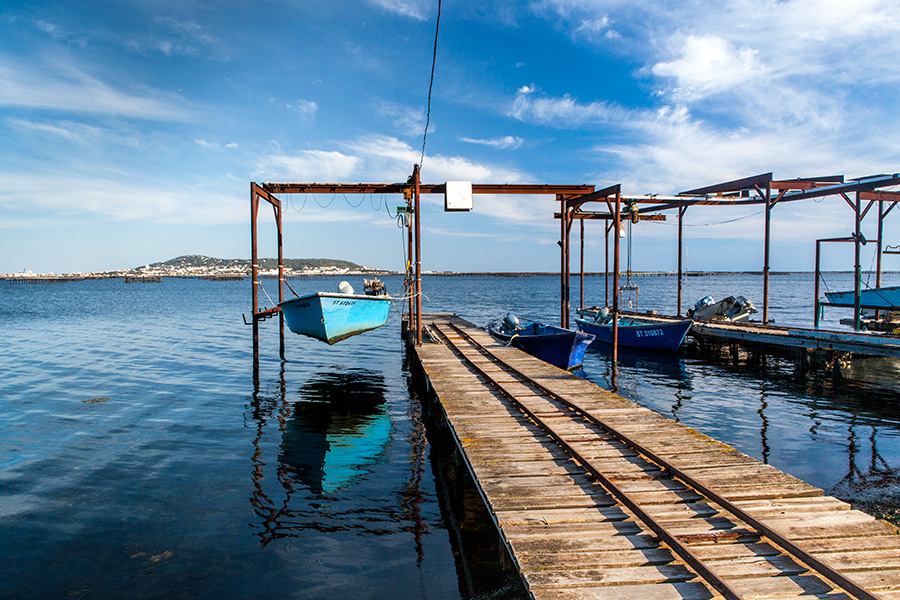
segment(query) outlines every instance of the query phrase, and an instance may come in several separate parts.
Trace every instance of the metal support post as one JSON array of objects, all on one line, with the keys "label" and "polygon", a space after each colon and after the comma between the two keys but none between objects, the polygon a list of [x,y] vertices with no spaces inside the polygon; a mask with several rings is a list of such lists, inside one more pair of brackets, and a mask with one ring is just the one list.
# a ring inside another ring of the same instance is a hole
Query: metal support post
[{"label": "metal support post", "polygon": [[819,298],[820,286],[820,258],[821,244],[822,240],[816,240],[815,265],[815,273],[814,296],[814,328],[818,330],[820,321],[820,302]]},{"label": "metal support post", "polygon": [[421,292],[421,210],[422,206],[420,192],[420,165],[414,165],[414,183],[415,187],[414,191],[415,209],[414,213],[415,231],[415,275],[416,283],[415,287],[416,335],[416,345],[422,345]]},{"label": "metal support post", "polygon": [[860,192],[857,190],[855,200],[855,229],[854,240],[855,258],[854,281],[854,329],[858,331],[861,327],[861,311],[860,307],[861,301],[861,216],[860,212],[861,208],[861,201]]},{"label": "metal support post", "polygon": [[683,265],[682,261],[683,245],[683,217],[688,207],[678,207],[678,242],[677,265],[677,316],[681,317],[682,313],[683,279]]},{"label": "metal support post", "polygon": [[763,325],[769,322],[768,316],[770,255],[771,227],[771,184],[769,183],[766,188],[765,203],[765,231],[764,242],[765,246],[764,251],[763,284],[763,312],[762,317]]},{"label": "metal support post", "polygon": [[609,288],[609,235],[612,224],[610,223],[604,223],[605,235],[604,260],[604,274],[605,296],[604,307],[610,307]]},{"label": "metal support post", "polygon": [[259,367],[259,324],[256,316],[259,310],[258,287],[258,249],[257,226],[257,219],[259,200],[258,196],[255,190],[255,184],[251,182],[250,212],[251,222],[251,268],[252,302],[251,310],[252,320],[253,356],[253,364],[254,372],[257,372]]},{"label": "metal support post", "polygon": [[567,299],[568,283],[566,276],[566,271],[567,255],[568,249],[566,244],[567,240],[567,228],[566,223],[568,215],[568,207],[566,199],[562,195],[558,195],[557,198],[560,202],[560,263],[560,326],[564,328],[567,327],[567,322],[568,308],[566,300]]},{"label": "metal support post", "polygon": [[580,219],[580,297],[579,308],[584,309],[584,275],[585,271],[584,266],[584,242],[585,238],[584,223],[584,219]]},{"label": "metal support post", "polygon": [[620,241],[619,237],[621,209],[621,195],[619,191],[616,194],[614,220],[614,256],[613,287],[613,302],[612,313],[613,317],[612,326],[612,361],[614,368],[617,361],[618,331],[619,289],[620,261]]},{"label": "metal support post", "polygon": [[[278,292],[279,298],[279,303],[284,301],[284,283],[285,279],[284,266],[282,224],[282,207],[273,205],[275,215],[277,230],[278,260],[278,266],[279,288]],[[283,312],[279,312],[280,357],[282,361],[286,361],[285,350],[285,321]]]}]

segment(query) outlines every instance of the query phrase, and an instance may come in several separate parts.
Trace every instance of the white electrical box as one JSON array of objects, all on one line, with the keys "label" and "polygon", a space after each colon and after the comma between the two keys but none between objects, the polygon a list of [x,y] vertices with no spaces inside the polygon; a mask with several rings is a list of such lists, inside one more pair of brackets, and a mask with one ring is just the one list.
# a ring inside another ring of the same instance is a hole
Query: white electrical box
[{"label": "white electrical box", "polygon": [[445,185],[445,212],[458,211],[471,211],[473,208],[472,183],[467,181],[448,181]]}]

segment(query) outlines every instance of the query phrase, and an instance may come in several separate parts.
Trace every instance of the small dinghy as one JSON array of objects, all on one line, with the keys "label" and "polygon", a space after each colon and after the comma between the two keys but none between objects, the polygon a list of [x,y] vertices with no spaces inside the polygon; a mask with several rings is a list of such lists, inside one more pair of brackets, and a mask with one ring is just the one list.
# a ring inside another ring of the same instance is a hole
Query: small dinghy
[{"label": "small dinghy", "polygon": [[513,313],[508,314],[488,324],[488,332],[499,340],[520,349],[533,356],[560,368],[573,371],[582,365],[586,349],[594,339],[593,335],[533,321],[520,321]]},{"label": "small dinghy", "polygon": [[[645,350],[677,351],[693,323],[688,319],[679,321],[669,322],[652,319],[644,319],[638,316],[627,315],[618,317],[618,345]],[[612,319],[607,308],[600,308],[582,309],[577,311],[581,318],[574,319],[577,326],[581,331],[594,335],[597,342],[612,345]]]},{"label": "small dinghy", "polygon": [[336,343],[347,338],[385,325],[389,315],[392,298],[386,294],[383,286],[379,280],[365,280],[367,291],[366,295],[356,295],[352,286],[344,280],[339,285],[340,293],[319,292],[299,297],[279,303],[289,329],[296,334],[305,335],[332,344]]},{"label": "small dinghy", "polygon": [[758,312],[753,303],[742,296],[730,296],[717,302],[711,296],[707,296],[697,302],[692,308],[687,310],[687,316],[695,320],[728,321],[732,322],[747,321],[750,315]]}]

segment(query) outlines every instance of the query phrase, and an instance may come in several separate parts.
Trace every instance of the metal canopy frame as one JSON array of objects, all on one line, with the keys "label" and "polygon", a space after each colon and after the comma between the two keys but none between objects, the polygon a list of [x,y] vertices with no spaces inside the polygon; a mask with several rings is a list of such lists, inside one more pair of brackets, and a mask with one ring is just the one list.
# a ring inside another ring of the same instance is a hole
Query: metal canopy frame
[{"label": "metal canopy frame", "polygon": [[[257,222],[260,199],[273,205],[277,233],[279,294],[279,303],[284,300],[284,279],[282,217],[282,203],[274,194],[330,193],[335,194],[402,194],[407,203],[407,212],[411,214],[413,222],[408,234],[409,260],[406,266],[409,301],[409,325],[414,328],[416,345],[422,344],[421,274],[421,194],[443,194],[446,190],[446,184],[423,184],[420,180],[419,165],[414,165],[413,172],[406,183],[281,183],[265,182],[261,184],[250,182],[252,311],[254,372],[258,372],[259,360],[259,323],[277,314],[279,318],[280,336],[280,358],[285,361],[284,338],[284,319],[279,306],[260,310],[258,290],[260,286],[259,280]],[[595,193],[595,185],[514,184],[472,184],[472,194],[552,195],[558,198],[580,198]]]},{"label": "metal canopy frame", "polygon": [[[609,305],[609,285],[608,246],[610,228],[618,231],[621,218],[620,204],[624,201],[633,207],[632,218],[643,220],[658,220],[659,216],[646,213],[677,210],[678,230],[677,314],[681,317],[683,276],[682,261],[683,235],[683,217],[688,208],[695,206],[732,206],[765,205],[763,284],[763,322],[768,324],[771,232],[771,211],[776,204],[830,196],[841,196],[854,211],[855,234],[846,240],[817,240],[817,266],[819,241],[853,241],[855,248],[855,325],[860,326],[859,305],[861,267],[860,263],[861,223],[872,207],[878,203],[878,229],[876,287],[881,284],[881,257],[883,245],[883,220],[900,201],[900,192],[881,191],[877,188],[900,185],[900,173],[875,175],[846,180],[842,174],[784,180],[774,180],[772,172],[757,175],[685,191],[675,196],[629,196],[621,194],[621,184],[576,198],[561,198],[561,211],[554,216],[561,219],[562,234],[562,324],[568,326],[569,245],[566,239],[573,220],[581,220],[581,303],[583,308],[583,245],[585,220],[606,220],[606,301]],[[613,315],[618,313],[619,246],[617,237],[614,246],[614,266]],[[582,204],[593,201],[606,201],[608,213],[581,211]],[[816,324],[818,324],[818,266],[816,279]],[[616,206],[610,205],[614,195]],[[884,203],[891,205],[885,210]]]}]

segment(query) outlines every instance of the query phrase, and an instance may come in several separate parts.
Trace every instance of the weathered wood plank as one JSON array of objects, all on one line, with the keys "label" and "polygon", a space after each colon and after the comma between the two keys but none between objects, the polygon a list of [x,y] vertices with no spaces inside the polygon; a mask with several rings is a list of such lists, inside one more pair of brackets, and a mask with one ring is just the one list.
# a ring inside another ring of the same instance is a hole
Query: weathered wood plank
[{"label": "weathered wood plank", "polygon": [[[639,600],[677,598],[684,600],[717,597],[630,513],[624,509],[544,432],[445,347],[437,344],[415,348],[448,422],[534,598]],[[623,433],[790,538],[886,597],[900,598],[900,537],[896,529],[854,510],[820,490],[691,429],[506,346],[497,345],[487,333],[452,315],[439,315],[433,320],[456,323],[502,358],[611,427]],[[829,600],[846,599],[772,544],[760,540],[758,533],[644,459],[597,426],[556,405],[545,394],[518,381],[495,362],[479,356],[475,362],[568,440],[581,454],[655,518],[749,598],[828,595]]]}]

